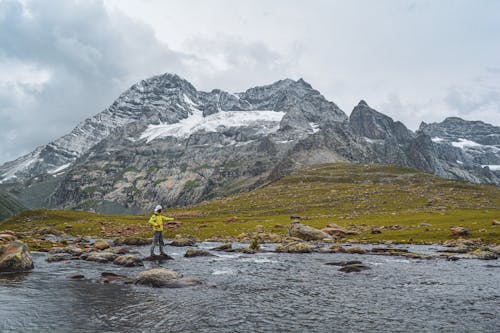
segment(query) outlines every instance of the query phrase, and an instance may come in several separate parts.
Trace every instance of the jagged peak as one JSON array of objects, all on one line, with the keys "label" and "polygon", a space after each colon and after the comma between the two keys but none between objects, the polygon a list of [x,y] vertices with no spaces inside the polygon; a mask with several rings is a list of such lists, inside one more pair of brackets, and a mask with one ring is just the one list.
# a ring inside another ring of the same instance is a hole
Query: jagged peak
[{"label": "jagged peak", "polygon": [[176,74],[167,72],[162,74],[156,75],[145,79],[132,86],[132,88],[140,88],[145,86],[154,85],[158,85],[165,86],[169,88],[181,88],[185,90],[196,91],[196,88],[187,80]]},{"label": "jagged peak", "polygon": [[357,106],[359,107],[363,106],[365,107],[369,107],[369,106],[365,100],[361,99],[358,104]]}]

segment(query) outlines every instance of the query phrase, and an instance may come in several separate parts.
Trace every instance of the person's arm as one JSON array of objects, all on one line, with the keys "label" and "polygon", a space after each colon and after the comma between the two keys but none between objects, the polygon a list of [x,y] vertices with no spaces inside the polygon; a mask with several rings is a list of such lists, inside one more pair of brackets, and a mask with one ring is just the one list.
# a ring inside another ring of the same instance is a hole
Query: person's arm
[{"label": "person's arm", "polygon": [[174,219],[175,218],[164,216],[162,214],[163,221],[173,221]]}]

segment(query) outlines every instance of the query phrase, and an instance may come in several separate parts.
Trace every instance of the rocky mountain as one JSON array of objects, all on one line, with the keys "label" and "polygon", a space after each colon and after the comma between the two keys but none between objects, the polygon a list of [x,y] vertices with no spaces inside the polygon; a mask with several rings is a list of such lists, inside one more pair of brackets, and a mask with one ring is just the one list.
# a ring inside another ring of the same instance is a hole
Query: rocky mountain
[{"label": "rocky mountain", "polygon": [[[480,159],[453,144],[462,138],[497,148],[495,141],[485,141],[498,131],[498,127],[480,123],[462,121],[463,125],[437,124],[424,125],[414,134],[401,123],[371,108],[363,100],[355,107],[350,117],[303,80],[285,79],[266,86],[252,88],[240,93],[229,93],[221,90],[199,91],[188,82],[176,75],[164,74],[141,81],[126,91],[107,109],[77,126],[71,133],[16,160],[0,167],[2,186],[33,207],[47,205],[51,207],[76,208],[106,212],[136,212],[148,209],[158,202],[168,206],[192,204],[215,197],[248,190],[290,173],[304,165],[333,162],[352,162],[394,164],[413,167],[445,177],[500,184],[499,177],[492,168],[481,165],[495,165],[498,151],[491,150]],[[447,125],[455,130],[447,132],[448,136],[441,133]],[[45,198],[37,201],[32,197]]]},{"label": "rocky mountain", "polygon": [[459,164],[471,167],[477,165],[488,168],[492,171],[500,172],[500,128],[480,121],[468,121],[455,117],[450,117],[439,123],[426,124],[425,122],[421,124],[419,130],[429,136],[439,149],[447,154],[448,159],[454,160]]}]

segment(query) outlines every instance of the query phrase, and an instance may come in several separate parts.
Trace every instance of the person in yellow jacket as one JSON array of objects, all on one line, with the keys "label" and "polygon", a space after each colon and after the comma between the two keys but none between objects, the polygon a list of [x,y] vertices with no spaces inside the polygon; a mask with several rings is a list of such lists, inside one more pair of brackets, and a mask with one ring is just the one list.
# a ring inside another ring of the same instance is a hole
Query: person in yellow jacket
[{"label": "person in yellow jacket", "polygon": [[162,209],[162,205],[157,205],[155,209],[154,213],[150,218],[148,223],[152,225],[154,233],[153,236],[153,241],[151,249],[151,256],[154,256],[154,250],[157,244],[159,245],[160,251],[160,255],[167,255],[163,250],[164,243],[163,238],[163,221],[169,221],[174,220],[174,218],[168,217],[161,215]]}]

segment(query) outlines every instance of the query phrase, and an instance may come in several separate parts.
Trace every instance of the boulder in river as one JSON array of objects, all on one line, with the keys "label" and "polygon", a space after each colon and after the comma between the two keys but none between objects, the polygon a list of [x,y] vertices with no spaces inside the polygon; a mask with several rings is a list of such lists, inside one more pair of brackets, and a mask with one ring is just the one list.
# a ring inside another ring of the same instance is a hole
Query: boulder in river
[{"label": "boulder in river", "polygon": [[62,247],[54,247],[50,249],[48,253],[51,254],[59,254],[63,253],[70,254],[74,256],[80,256],[83,252],[83,250],[77,246],[71,245],[70,246]]},{"label": "boulder in river", "polygon": [[166,288],[176,288],[192,286],[196,285],[201,284],[201,281],[189,277],[185,277],[181,274],[172,270],[163,268],[155,268],[157,269],[152,269],[142,272],[135,278],[134,283],[136,284],[149,286],[157,288],[165,287]]},{"label": "boulder in river", "polygon": [[0,272],[19,272],[26,271],[30,270],[34,268],[33,261],[29,249],[27,245],[19,241],[15,241],[4,245],[0,245]]},{"label": "boulder in river", "polygon": [[227,251],[232,249],[232,244],[230,243],[225,243],[221,245],[216,247],[212,248],[213,251]]},{"label": "boulder in river", "polygon": [[184,257],[190,258],[192,257],[211,256],[215,256],[209,252],[205,250],[199,249],[188,249],[185,254]]},{"label": "boulder in river", "polygon": [[91,252],[87,254],[82,255],[81,258],[88,261],[93,261],[101,263],[105,263],[113,261],[118,257],[115,253],[106,251],[107,252]]},{"label": "boulder in river", "polygon": [[121,255],[123,256],[118,256],[113,262],[114,264],[123,266],[127,267],[142,266],[143,264],[142,259],[139,258],[133,255]]},{"label": "boulder in river", "polygon": [[498,258],[498,255],[495,253],[491,251],[486,250],[482,250],[478,249],[478,250],[471,252],[470,253],[470,254],[479,259],[484,260],[494,260]]},{"label": "boulder in river", "polygon": [[346,248],[346,252],[352,254],[364,254],[368,251],[360,247],[356,247],[356,246],[354,247],[348,247]]},{"label": "boulder in river", "polygon": [[295,253],[308,253],[312,252],[313,248],[313,247],[310,243],[304,242],[293,242],[291,243],[285,244],[281,244],[277,245],[275,250],[276,252]]}]

